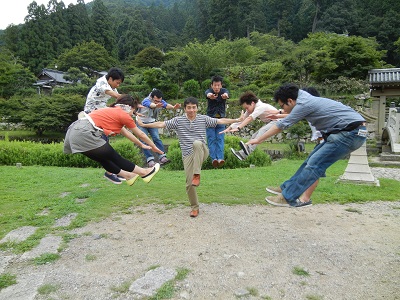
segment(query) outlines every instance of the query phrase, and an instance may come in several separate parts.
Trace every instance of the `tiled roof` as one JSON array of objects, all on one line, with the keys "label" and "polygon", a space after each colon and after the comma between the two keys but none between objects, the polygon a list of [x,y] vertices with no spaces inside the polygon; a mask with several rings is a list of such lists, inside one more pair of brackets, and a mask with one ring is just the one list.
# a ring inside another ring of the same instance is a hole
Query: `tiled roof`
[{"label": "tiled roof", "polygon": [[58,83],[73,83],[70,81],[68,81],[64,79],[64,75],[67,73],[56,70],[48,69],[43,69],[41,73],[40,73],[38,77],[45,75],[51,78],[57,82]]},{"label": "tiled roof", "polygon": [[369,78],[369,83],[374,86],[379,85],[377,86],[384,85],[400,85],[400,68],[390,68],[388,69],[373,69],[368,72]]}]

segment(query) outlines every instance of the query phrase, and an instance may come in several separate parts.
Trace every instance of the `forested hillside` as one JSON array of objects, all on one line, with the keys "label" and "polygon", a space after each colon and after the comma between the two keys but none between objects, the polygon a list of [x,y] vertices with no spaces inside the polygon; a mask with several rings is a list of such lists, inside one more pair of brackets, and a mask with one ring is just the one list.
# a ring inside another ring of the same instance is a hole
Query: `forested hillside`
[{"label": "forested hillside", "polygon": [[51,65],[64,52],[81,43],[93,41],[103,46],[116,61],[123,62],[131,60],[146,47],[153,46],[166,52],[194,41],[204,42],[212,36],[217,40],[224,39],[231,41],[239,38],[250,37],[251,32],[273,35],[295,43],[302,41],[310,33],[323,32],[368,38],[373,37],[378,43],[378,50],[386,50],[385,62],[395,66],[400,65],[400,58],[396,44],[400,35],[400,1],[396,0],[374,1],[370,0],[222,0],[96,0],[86,3],[82,0],[77,0],[77,4],[66,7],[62,1],[50,0],[47,6],[37,4],[33,1],[29,6],[25,24],[21,26],[9,26],[1,35],[2,43],[27,65],[32,72],[36,73],[44,67]]}]

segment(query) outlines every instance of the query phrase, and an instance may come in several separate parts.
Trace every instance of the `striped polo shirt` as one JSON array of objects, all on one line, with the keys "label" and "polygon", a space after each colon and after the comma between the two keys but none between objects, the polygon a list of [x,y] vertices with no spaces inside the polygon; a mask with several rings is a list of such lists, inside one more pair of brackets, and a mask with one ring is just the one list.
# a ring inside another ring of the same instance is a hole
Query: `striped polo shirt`
[{"label": "striped polo shirt", "polygon": [[175,130],[179,138],[179,142],[183,157],[187,156],[193,153],[193,141],[198,140],[206,144],[206,128],[211,127],[216,127],[218,120],[205,115],[197,114],[195,119],[191,122],[185,115],[176,117],[169,120],[165,121],[166,128],[169,130]]}]

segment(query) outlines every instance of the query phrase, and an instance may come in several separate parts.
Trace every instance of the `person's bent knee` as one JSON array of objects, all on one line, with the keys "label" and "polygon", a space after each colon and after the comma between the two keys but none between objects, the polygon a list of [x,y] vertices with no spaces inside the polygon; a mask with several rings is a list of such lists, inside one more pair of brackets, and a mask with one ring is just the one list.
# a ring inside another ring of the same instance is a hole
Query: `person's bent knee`
[{"label": "person's bent knee", "polygon": [[197,140],[196,139],[193,143],[193,148],[201,148],[203,143],[201,141]]}]

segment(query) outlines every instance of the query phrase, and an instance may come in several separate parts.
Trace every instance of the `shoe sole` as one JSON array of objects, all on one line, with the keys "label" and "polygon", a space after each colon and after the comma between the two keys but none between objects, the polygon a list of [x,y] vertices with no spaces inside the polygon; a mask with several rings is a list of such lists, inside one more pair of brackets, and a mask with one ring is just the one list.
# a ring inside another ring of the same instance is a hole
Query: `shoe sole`
[{"label": "shoe sole", "polygon": [[149,183],[152,179],[158,172],[160,169],[160,164],[158,163],[156,163],[153,169],[150,173],[143,177],[142,178],[144,182]]},{"label": "shoe sole", "polygon": [[276,191],[272,190],[267,187],[266,190],[267,192],[277,195],[281,194],[280,193]]},{"label": "shoe sole", "polygon": [[104,175],[104,178],[115,184],[120,184],[123,182],[119,181],[119,182],[113,180],[109,178]]},{"label": "shoe sole", "polygon": [[289,207],[293,208],[302,208],[310,206],[312,206],[312,202],[310,199],[310,201],[302,203],[303,204],[291,206]]},{"label": "shoe sole", "polygon": [[126,180],[126,183],[130,186],[132,186],[137,180],[140,176],[137,174],[135,176],[128,180]]},{"label": "shoe sole", "polygon": [[236,153],[236,151],[232,148],[231,147],[231,151],[235,156],[237,158],[241,161],[243,161],[243,158],[239,157]]},{"label": "shoe sole", "polygon": [[240,141],[239,144],[241,148],[248,157],[250,153],[249,152],[247,148],[247,147],[243,141]]},{"label": "shoe sole", "polygon": [[274,202],[269,200],[268,198],[269,197],[265,198],[266,202],[267,202],[272,205],[280,207],[290,207],[290,205],[288,204],[282,204]]}]

